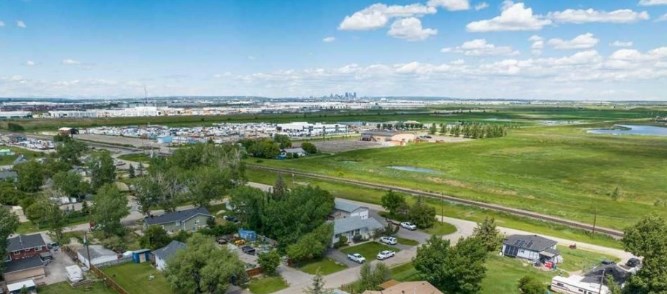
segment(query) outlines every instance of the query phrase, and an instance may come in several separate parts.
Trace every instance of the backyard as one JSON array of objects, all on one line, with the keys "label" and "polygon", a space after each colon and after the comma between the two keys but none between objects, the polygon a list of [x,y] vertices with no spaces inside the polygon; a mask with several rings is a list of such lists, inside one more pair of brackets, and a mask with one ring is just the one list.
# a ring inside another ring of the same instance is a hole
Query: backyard
[{"label": "backyard", "polygon": [[116,281],[120,285],[131,294],[148,294],[153,293],[157,294],[168,293],[173,293],[165,277],[158,271],[148,263],[143,263],[139,264],[133,263],[125,263],[125,264],[104,268],[101,270],[106,274]]}]

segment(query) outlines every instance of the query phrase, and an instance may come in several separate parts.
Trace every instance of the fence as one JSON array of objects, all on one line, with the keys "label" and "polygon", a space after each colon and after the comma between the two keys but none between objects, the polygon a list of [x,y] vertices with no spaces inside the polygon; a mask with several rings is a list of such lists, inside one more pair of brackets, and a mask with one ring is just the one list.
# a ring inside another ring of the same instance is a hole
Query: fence
[{"label": "fence", "polygon": [[127,256],[114,260],[105,262],[95,265],[97,268],[101,268],[115,265],[127,263],[132,261],[132,256]]},{"label": "fence", "polygon": [[111,288],[117,292],[121,294],[129,294],[127,291],[114,280],[103,272],[93,265],[93,266],[90,267],[91,272],[92,272],[99,278],[104,282],[107,287]]},{"label": "fence", "polygon": [[263,272],[263,269],[261,267],[257,267],[255,268],[246,270],[248,277],[253,277],[259,275]]}]

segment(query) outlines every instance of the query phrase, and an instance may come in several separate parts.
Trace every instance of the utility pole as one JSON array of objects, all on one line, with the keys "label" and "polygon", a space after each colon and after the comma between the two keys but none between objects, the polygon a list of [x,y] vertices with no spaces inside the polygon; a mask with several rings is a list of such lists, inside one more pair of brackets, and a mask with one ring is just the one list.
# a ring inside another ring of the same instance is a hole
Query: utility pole
[{"label": "utility pole", "polygon": [[605,274],[606,270],[606,268],[604,268],[602,274],[601,278],[600,279],[600,285],[598,294],[601,294],[602,292],[602,288],[604,281]]}]

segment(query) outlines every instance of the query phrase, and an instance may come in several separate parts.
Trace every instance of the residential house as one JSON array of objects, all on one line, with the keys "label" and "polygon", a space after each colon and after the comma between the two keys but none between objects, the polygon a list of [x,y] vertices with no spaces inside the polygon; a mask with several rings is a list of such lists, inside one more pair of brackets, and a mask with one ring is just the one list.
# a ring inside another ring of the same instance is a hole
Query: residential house
[{"label": "residential house", "polygon": [[307,154],[304,149],[301,148],[301,147],[298,147],[294,148],[286,148],[282,150],[281,151],[281,157],[287,157],[287,154],[290,154],[297,155],[297,157],[303,157],[307,155]]},{"label": "residential house", "polygon": [[177,252],[186,248],[186,244],[178,241],[174,240],[164,247],[156,250],[152,252],[155,262],[156,268],[161,271],[165,269],[167,265],[167,261],[177,253]]},{"label": "residential house", "polygon": [[412,282],[392,283],[385,288],[382,286],[386,284],[379,285],[384,289],[380,291],[367,290],[362,294],[404,294],[408,293],[431,294],[444,294],[430,283],[426,281],[410,281]]},{"label": "residential house", "polygon": [[557,243],[556,241],[536,235],[511,235],[504,240],[501,253],[505,256],[521,258],[536,262],[538,261],[543,263],[550,261],[557,263],[563,262],[559,251],[556,249]]},{"label": "residential house", "polygon": [[20,156],[19,154],[15,160],[14,160],[12,164],[15,165],[17,165],[23,163],[28,162],[24,155],[20,154]]},{"label": "residential house", "polygon": [[32,256],[21,259],[14,260],[5,263],[5,269],[3,273],[3,278],[7,284],[15,282],[30,279],[43,279],[46,275],[45,267],[42,260],[39,256]]},{"label": "residential house", "polygon": [[0,170],[0,181],[16,181],[16,180],[18,176],[17,172],[12,170]]},{"label": "residential house", "polygon": [[[86,267],[90,267],[90,263],[91,264],[98,267],[116,262],[119,258],[117,253],[111,250],[105,248],[101,245],[89,245],[87,249],[85,246],[77,250],[77,257]],[[88,257],[90,257],[90,262],[88,258]]]},{"label": "residential house", "polygon": [[381,224],[375,219],[371,217],[369,218],[364,218],[357,216],[353,216],[351,217],[335,219],[333,222],[334,224],[334,233],[332,241],[332,245],[338,242],[341,236],[345,236],[349,242],[351,241],[355,235],[361,235],[364,239],[372,237],[373,233],[377,230],[383,228],[383,225]]},{"label": "residential house", "polygon": [[169,233],[175,233],[182,230],[184,231],[193,232],[198,230],[207,226],[207,221],[213,217],[206,208],[200,207],[174,212],[166,213],[160,216],[156,216],[146,217],[144,220],[144,227],[145,229],[152,225],[159,225]]},{"label": "residential house", "polygon": [[332,216],[335,220],[336,219],[351,217],[359,217],[363,219],[368,219],[369,211],[368,207],[358,205],[351,202],[346,201],[338,199],[335,199],[334,213],[333,211]]},{"label": "residential house", "polygon": [[40,254],[50,252],[41,234],[33,234],[31,235],[19,235],[8,239],[7,254],[6,261],[14,261],[28,258],[36,256],[39,258]]}]

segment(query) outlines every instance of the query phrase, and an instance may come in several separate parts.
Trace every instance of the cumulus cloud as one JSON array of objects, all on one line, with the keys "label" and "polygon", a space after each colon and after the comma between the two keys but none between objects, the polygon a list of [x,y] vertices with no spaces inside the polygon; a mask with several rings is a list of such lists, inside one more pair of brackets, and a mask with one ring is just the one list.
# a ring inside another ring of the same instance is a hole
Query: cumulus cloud
[{"label": "cumulus cloud", "polygon": [[324,38],[323,37],[322,41],[327,43],[334,42],[336,38],[332,36],[329,36]]},{"label": "cumulus cloud", "polygon": [[16,26],[19,28],[27,28],[27,26],[24,21],[20,20],[19,19],[16,23]]},{"label": "cumulus cloud", "polygon": [[638,5],[643,6],[650,6],[663,5],[667,5],[667,0],[640,0],[638,4]]},{"label": "cumulus cloud", "polygon": [[433,7],[441,7],[449,11],[459,11],[466,10],[470,9],[470,5],[469,0],[429,0],[427,4],[428,6]]},{"label": "cumulus cloud", "polygon": [[493,44],[488,43],[485,39],[476,39],[474,40],[468,41],[457,47],[443,48],[440,52],[446,53],[450,52],[463,54],[467,56],[486,56],[517,55],[520,53],[508,46],[497,46]]},{"label": "cumulus cloud", "polygon": [[609,44],[610,46],[615,47],[631,47],[633,46],[633,42],[631,41],[621,41],[617,40]]},{"label": "cumulus cloud", "polygon": [[562,50],[575,49],[587,49],[595,47],[599,41],[599,39],[595,38],[592,33],[588,33],[579,35],[574,38],[570,40],[565,40],[558,38],[549,39],[548,44],[556,49]]},{"label": "cumulus cloud", "polygon": [[37,64],[35,62],[31,60],[27,60],[25,63],[26,66],[33,66]]},{"label": "cumulus cloud", "polygon": [[485,9],[489,7],[489,4],[485,2],[483,2],[476,4],[474,7],[474,9],[477,11]]},{"label": "cumulus cloud", "polygon": [[340,30],[372,30],[385,27],[391,19],[405,17],[422,16],[428,14],[433,14],[437,12],[436,8],[420,4],[398,5],[392,5],[388,6],[381,3],[377,3],[356,12],[350,16],[346,16],[340,24],[338,28]]},{"label": "cumulus cloud", "polygon": [[76,60],[70,59],[65,59],[60,62],[64,65],[80,65],[81,63],[81,62]]},{"label": "cumulus cloud", "polygon": [[426,39],[432,36],[437,34],[437,29],[423,28],[421,22],[418,18],[414,17],[409,17],[396,20],[391,26],[391,27],[387,34],[393,37],[410,41],[421,41]]},{"label": "cumulus cloud", "polygon": [[528,7],[526,7],[524,3],[514,3],[510,1],[505,1],[500,15],[491,19],[472,22],[466,25],[467,30],[471,32],[482,32],[505,31],[530,31],[539,30],[543,27],[552,23],[551,20],[547,19],[540,15],[534,15],[532,9]]},{"label": "cumulus cloud", "polygon": [[528,40],[532,42],[531,47],[531,53],[535,55],[540,55],[542,54],[542,50],[544,47],[544,39],[540,36],[536,35],[532,35]]},{"label": "cumulus cloud", "polygon": [[550,12],[548,15],[549,18],[558,23],[572,23],[576,24],[589,23],[632,23],[644,20],[648,20],[650,17],[646,11],[638,12],[628,9],[621,9],[608,12],[606,11],[601,11],[593,9],[565,9],[567,10],[556,12]]}]

